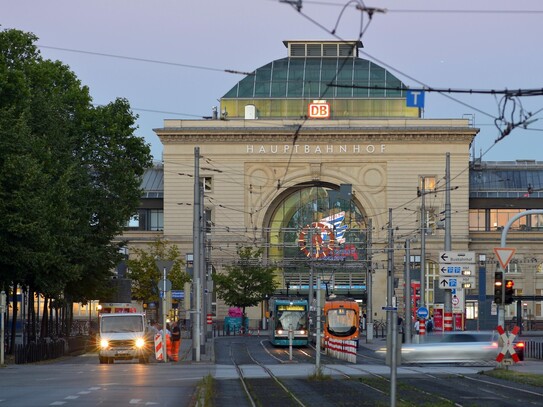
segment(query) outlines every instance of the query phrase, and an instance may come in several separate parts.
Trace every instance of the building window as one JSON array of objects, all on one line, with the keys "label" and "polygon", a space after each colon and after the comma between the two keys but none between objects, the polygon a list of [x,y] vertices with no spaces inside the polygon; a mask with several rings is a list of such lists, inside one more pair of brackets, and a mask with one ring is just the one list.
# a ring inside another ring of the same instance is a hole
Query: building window
[{"label": "building window", "polygon": [[466,309],[466,319],[470,320],[474,320],[477,319],[478,313],[478,302],[476,301],[466,301],[465,305]]},{"label": "building window", "polygon": [[162,231],[164,226],[163,223],[164,219],[163,218],[163,210],[153,209],[149,211],[149,230],[154,231]]},{"label": "building window", "polygon": [[[490,209],[490,230],[503,230],[504,226],[508,223],[510,219],[524,211],[520,209]],[[527,217],[522,217],[513,222],[510,229],[513,230],[526,230]]]},{"label": "building window", "polygon": [[213,178],[209,176],[202,176],[200,178],[204,192],[204,193],[211,192],[212,192],[213,188]]},{"label": "building window", "polygon": [[423,191],[428,192],[435,191],[436,187],[436,177],[434,176],[420,176],[419,181],[419,191]]},{"label": "building window", "polygon": [[469,214],[469,231],[486,231],[486,223],[485,219],[486,209],[470,209]]},{"label": "building window", "polygon": [[130,229],[139,229],[140,222],[139,221],[139,214],[132,215],[125,225],[125,228]]},{"label": "building window", "polygon": [[530,217],[530,223],[531,229],[543,230],[543,215],[539,214],[532,214]]},{"label": "building window", "polygon": [[507,265],[507,268],[506,273],[521,273],[521,268],[519,263],[514,259]]},{"label": "building window", "polygon": [[[535,314],[538,318],[539,317],[543,316],[542,311],[542,306],[543,302],[535,302]],[[539,296],[543,295],[543,290],[541,289],[536,289],[535,292],[536,295]]]}]

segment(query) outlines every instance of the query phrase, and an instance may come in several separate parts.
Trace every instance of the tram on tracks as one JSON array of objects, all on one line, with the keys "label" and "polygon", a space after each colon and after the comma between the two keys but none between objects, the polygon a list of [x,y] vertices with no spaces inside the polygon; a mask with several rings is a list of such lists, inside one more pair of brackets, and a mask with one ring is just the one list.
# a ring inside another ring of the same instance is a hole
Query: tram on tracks
[{"label": "tram on tracks", "polygon": [[307,298],[281,297],[272,297],[269,302],[270,322],[270,342],[275,346],[289,346],[290,343],[289,332],[292,336],[292,346],[304,346],[308,345],[309,336],[308,315],[309,306]]},{"label": "tram on tracks", "polygon": [[348,340],[355,341],[358,348],[358,343],[360,331],[360,308],[358,303],[352,298],[343,298],[337,297],[335,298],[330,298],[325,301],[323,313],[324,313],[324,323],[323,327],[324,335],[324,342],[323,346],[331,339],[346,341]]}]

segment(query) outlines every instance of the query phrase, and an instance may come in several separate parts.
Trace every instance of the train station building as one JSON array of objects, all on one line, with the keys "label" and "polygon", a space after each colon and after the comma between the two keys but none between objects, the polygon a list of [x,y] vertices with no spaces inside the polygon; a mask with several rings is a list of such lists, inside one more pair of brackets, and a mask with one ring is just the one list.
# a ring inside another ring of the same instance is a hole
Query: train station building
[{"label": "train station building", "polygon": [[[198,120],[165,120],[162,128],[154,129],[163,144],[163,161],[145,174],[141,207],[122,237],[130,247],[143,247],[154,239],[163,238],[177,245],[185,255],[193,252],[194,177],[197,147],[199,175],[202,183],[207,267],[210,273],[220,273],[236,259],[238,247],[250,246],[264,249],[264,261],[277,265],[278,292],[307,295],[319,276],[326,292],[355,297],[366,307],[371,283],[372,319],[385,320],[389,255],[393,257],[394,294],[400,314],[404,313],[405,264],[410,261],[412,296],[420,295],[420,279],[424,279],[425,303],[436,314],[443,305],[443,292],[440,285],[440,253],[444,252],[446,198],[450,198],[450,227],[451,249],[457,252],[476,252],[475,286],[454,291],[453,310],[467,328],[494,327],[493,280],[497,262],[493,249],[500,246],[501,229],[513,216],[526,210],[542,208],[543,163],[531,161],[486,162],[475,159],[470,151],[478,131],[467,118],[423,119],[416,95],[408,92],[407,86],[386,69],[359,56],[360,42],[318,41],[284,41],[286,56],[264,65],[231,86],[209,118]],[[515,294],[524,300],[507,307],[506,321],[521,313],[526,321],[543,322],[542,301],[536,301],[543,293],[543,215],[533,214],[514,222],[506,241],[517,250],[506,271],[515,283]],[[211,284],[205,292],[214,304],[213,313],[222,319],[228,308],[215,298]],[[255,320],[262,316],[261,307],[248,315]],[[450,188],[446,187],[447,162],[450,173]],[[410,254],[406,257],[405,242],[410,241]],[[425,272],[420,272],[422,253]]]}]

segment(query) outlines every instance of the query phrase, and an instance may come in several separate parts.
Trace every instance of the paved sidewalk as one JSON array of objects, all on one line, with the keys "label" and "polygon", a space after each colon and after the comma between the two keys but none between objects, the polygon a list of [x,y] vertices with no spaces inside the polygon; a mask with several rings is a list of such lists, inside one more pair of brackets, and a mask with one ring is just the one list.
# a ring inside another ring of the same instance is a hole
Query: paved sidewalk
[{"label": "paved sidewalk", "polygon": [[179,356],[179,363],[215,363],[214,346],[214,338],[207,338],[205,342],[205,347],[202,349],[201,347],[200,357],[200,361],[198,362],[195,361],[196,351],[192,348],[193,342],[191,338],[182,338],[180,347]]}]

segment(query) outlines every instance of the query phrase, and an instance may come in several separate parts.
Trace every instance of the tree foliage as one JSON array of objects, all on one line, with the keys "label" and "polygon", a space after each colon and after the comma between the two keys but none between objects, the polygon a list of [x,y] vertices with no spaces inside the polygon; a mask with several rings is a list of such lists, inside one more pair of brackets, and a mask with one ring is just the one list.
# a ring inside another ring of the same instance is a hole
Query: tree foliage
[{"label": "tree foliage", "polygon": [[239,258],[236,263],[230,266],[226,266],[226,273],[222,274],[214,274],[213,279],[217,296],[221,299],[228,305],[242,308],[244,316],[246,307],[256,306],[264,298],[266,294],[272,294],[276,288],[277,284],[274,278],[274,274],[275,266],[268,266],[262,265],[262,256],[263,250],[249,247],[242,247],[237,250]]},{"label": "tree foliage", "polygon": [[188,273],[183,268],[184,265],[179,248],[175,245],[163,239],[158,239],[145,249],[134,248],[132,251],[135,256],[127,261],[129,275],[133,282],[133,287],[132,292],[133,298],[147,303],[159,301],[158,282],[163,279],[163,271],[158,269],[156,262],[158,260],[172,261],[173,265],[167,274],[167,278],[172,282],[172,289],[179,290],[184,289],[184,284],[190,280]]},{"label": "tree foliage", "polygon": [[94,107],[89,91],[69,68],[60,62],[43,59],[35,44],[37,36],[11,29],[0,31],[0,219],[0,288],[6,290],[19,284],[50,297],[83,301],[99,297],[101,288],[106,286],[111,271],[120,258],[117,245],[111,241],[122,232],[124,224],[136,210],[141,194],[141,178],[145,169],[151,165],[150,147],[139,137],[135,136],[137,116],[133,115],[126,100],[118,99],[104,106]]}]

